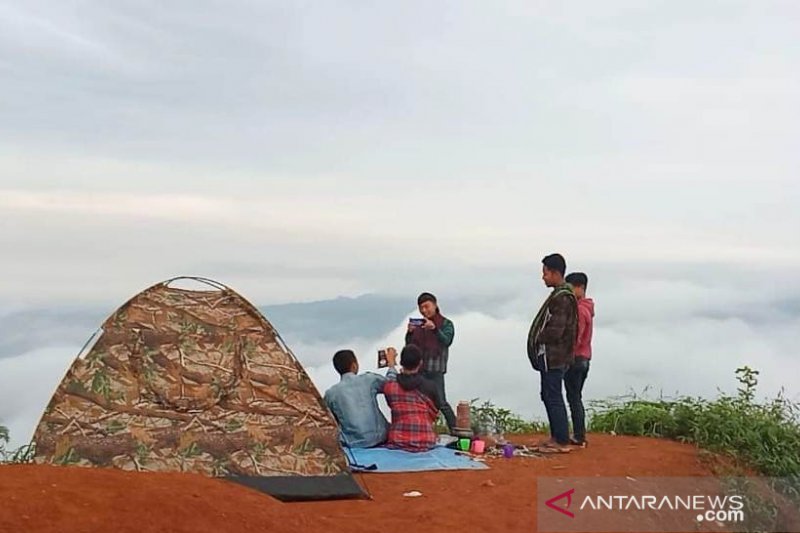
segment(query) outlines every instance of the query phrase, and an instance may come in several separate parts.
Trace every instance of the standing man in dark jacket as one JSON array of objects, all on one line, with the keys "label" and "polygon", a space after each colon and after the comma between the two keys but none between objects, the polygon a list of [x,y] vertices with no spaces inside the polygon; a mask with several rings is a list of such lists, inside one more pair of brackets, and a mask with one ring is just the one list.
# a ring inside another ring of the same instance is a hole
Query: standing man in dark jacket
[{"label": "standing man in dark jacket", "polygon": [[569,433],[567,413],[562,391],[565,373],[573,361],[578,319],[576,298],[571,287],[565,282],[566,260],[559,254],[552,254],[543,259],[543,281],[552,291],[537,314],[530,328],[527,345],[528,356],[534,369],[541,373],[541,397],[546,409],[550,430],[551,438],[541,444],[542,451],[569,451]]},{"label": "standing man in dark jacket", "polygon": [[449,355],[449,348],[452,344],[454,337],[454,323],[441,314],[436,297],[432,293],[425,292],[420,295],[417,300],[419,310],[424,319],[424,325],[418,326],[410,323],[406,337],[406,345],[414,344],[422,350],[423,358],[422,375],[436,385],[439,402],[437,406],[444,416],[451,434],[456,426],[456,418],[452,408],[447,401],[445,390],[445,376]]}]

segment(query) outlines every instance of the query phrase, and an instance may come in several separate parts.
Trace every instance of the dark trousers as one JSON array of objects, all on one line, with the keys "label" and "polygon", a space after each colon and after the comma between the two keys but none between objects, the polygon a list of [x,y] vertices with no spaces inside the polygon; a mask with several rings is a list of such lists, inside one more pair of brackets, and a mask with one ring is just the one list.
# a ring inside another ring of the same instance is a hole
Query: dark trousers
[{"label": "dark trousers", "polygon": [[567,371],[564,378],[567,400],[569,404],[571,413],[574,438],[577,441],[581,442],[585,440],[586,429],[585,424],[585,412],[582,400],[582,391],[589,372],[590,360],[582,357],[576,357],[574,362]]},{"label": "dark trousers", "polygon": [[442,372],[423,372],[423,377],[424,377],[430,380],[435,384],[439,403],[438,408],[444,416],[448,427],[451,432],[456,426],[456,417],[451,405],[447,402],[445,390],[445,374]]},{"label": "dark trousers", "polygon": [[562,386],[564,379],[565,369],[551,369],[545,372],[540,372],[541,376],[541,398],[545,406],[547,414],[551,437],[560,445],[567,445],[569,442],[569,433],[567,413],[562,390]]}]

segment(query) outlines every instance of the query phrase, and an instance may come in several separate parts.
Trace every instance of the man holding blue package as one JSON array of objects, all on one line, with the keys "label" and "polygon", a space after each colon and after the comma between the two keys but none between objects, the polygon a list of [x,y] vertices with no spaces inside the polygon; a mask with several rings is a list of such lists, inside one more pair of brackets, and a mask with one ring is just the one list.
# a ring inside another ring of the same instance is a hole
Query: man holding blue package
[{"label": "man holding blue package", "polygon": [[435,383],[439,402],[438,407],[444,416],[451,434],[456,427],[456,415],[446,399],[445,386],[445,376],[449,355],[449,349],[454,339],[454,323],[441,314],[436,297],[432,293],[425,292],[420,295],[417,300],[419,310],[423,318],[419,319],[410,318],[406,338],[406,345],[414,344],[423,352],[423,376]]}]

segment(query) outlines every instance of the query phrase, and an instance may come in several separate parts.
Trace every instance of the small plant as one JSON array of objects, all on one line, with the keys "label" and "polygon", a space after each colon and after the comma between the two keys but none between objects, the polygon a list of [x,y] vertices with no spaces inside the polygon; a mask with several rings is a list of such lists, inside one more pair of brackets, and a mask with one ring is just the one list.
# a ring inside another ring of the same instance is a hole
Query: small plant
[{"label": "small plant", "polygon": [[12,451],[6,453],[5,458],[5,462],[11,464],[25,464],[32,463],[35,455],[35,447],[32,443],[27,445],[24,445]]},{"label": "small plant", "polygon": [[434,424],[434,432],[438,434],[444,434],[444,435],[448,434],[448,428],[444,418],[441,413]]},{"label": "small plant", "polygon": [[470,400],[470,405],[472,428],[475,433],[480,433],[491,432],[503,434],[539,433],[547,430],[547,426],[537,421],[527,421],[512,412],[508,409],[498,407],[490,401],[484,401],[482,404],[478,398]]},{"label": "small plant", "polygon": [[10,437],[8,428],[4,426],[0,425],[0,459],[5,453],[5,448],[9,441]]},{"label": "small plant", "polygon": [[8,429],[4,426],[0,426],[0,463],[16,464],[27,463],[31,463],[35,454],[35,450],[32,444],[26,445],[13,450],[7,450],[6,447],[10,440],[10,434]]}]

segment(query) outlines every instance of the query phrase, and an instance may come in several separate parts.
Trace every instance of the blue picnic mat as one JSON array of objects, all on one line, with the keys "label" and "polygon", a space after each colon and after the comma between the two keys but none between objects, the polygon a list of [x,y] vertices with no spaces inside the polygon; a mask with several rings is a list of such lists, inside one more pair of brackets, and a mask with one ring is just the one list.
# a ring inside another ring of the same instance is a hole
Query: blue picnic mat
[{"label": "blue picnic mat", "polygon": [[464,455],[457,455],[456,450],[442,446],[438,446],[429,451],[413,453],[400,450],[389,449],[380,447],[376,448],[361,449],[347,448],[346,452],[350,463],[363,467],[376,466],[375,470],[364,470],[360,468],[354,468],[354,470],[379,473],[431,471],[440,470],[472,470],[489,469],[487,465],[482,462],[475,461]]}]

